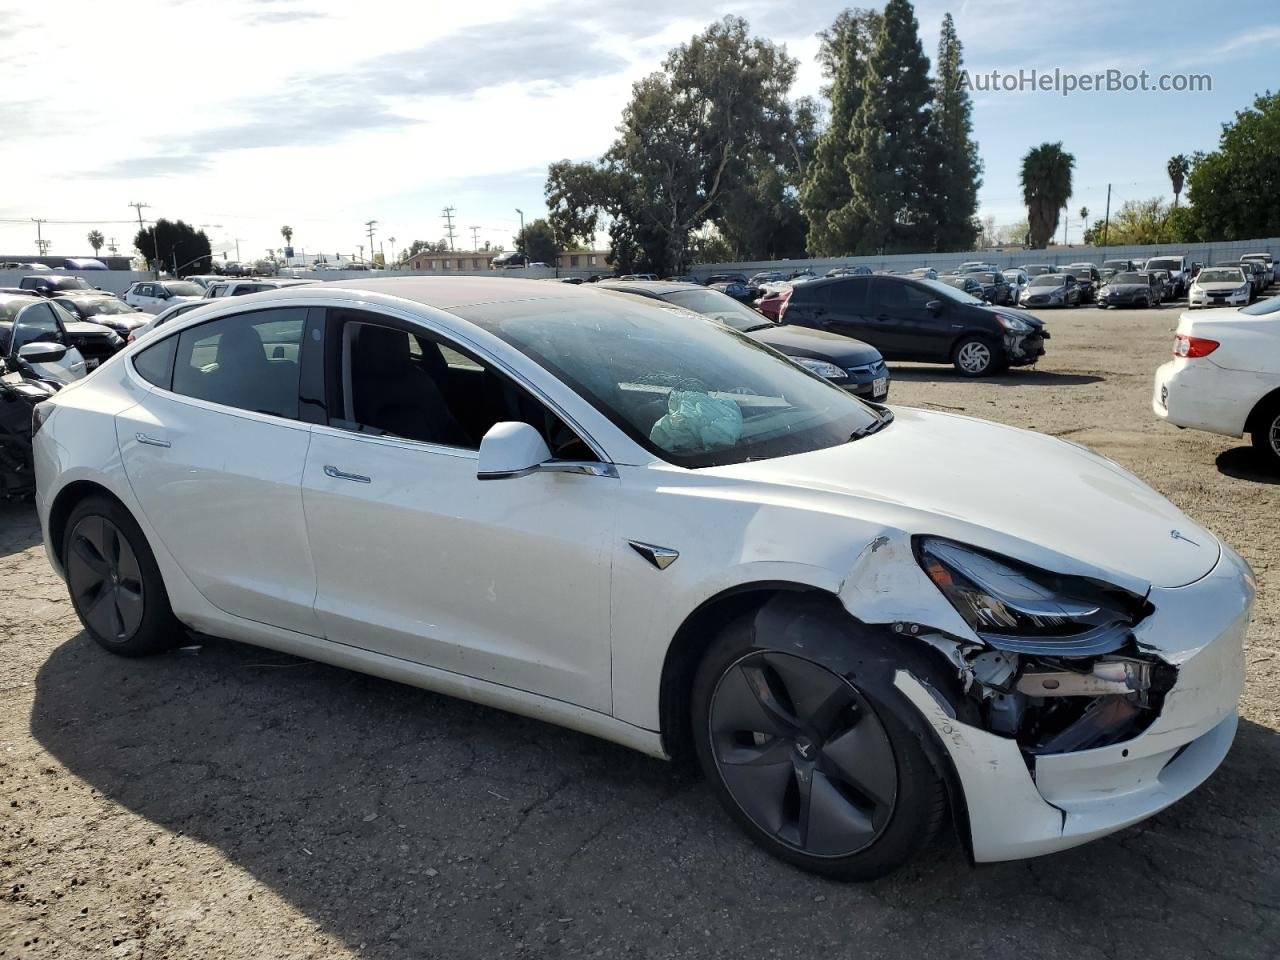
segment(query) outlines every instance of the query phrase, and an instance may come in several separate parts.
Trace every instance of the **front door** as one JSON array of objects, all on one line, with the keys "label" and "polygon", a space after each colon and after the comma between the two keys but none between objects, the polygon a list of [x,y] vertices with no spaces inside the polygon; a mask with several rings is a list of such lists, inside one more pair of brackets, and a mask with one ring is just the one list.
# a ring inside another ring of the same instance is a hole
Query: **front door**
[{"label": "front door", "polygon": [[327,422],[314,426],[303,481],[303,496],[318,581],[316,612],[327,639],[605,712],[611,711],[610,590],[618,479],[603,476],[539,473],[512,479],[481,481],[476,478],[479,439],[495,421],[525,420],[542,430],[552,451],[576,444],[550,411],[482,361],[401,321],[356,311],[331,311],[326,336]]},{"label": "front door", "polygon": [[307,541],[300,489],[311,427],[298,419],[300,357],[308,315],[306,307],[252,311],[206,322],[162,339],[131,359],[136,372],[156,386],[141,402],[115,417],[125,473],[149,523],[197,590],[213,605],[232,615],[310,635],[319,635],[313,608],[316,582]]},{"label": "front door", "polygon": [[37,302],[21,310],[15,317],[8,350],[16,365],[21,347],[31,343],[53,343],[67,346],[67,351],[60,360],[48,362],[36,362],[28,364],[36,377],[67,385],[85,376],[87,372],[86,362],[78,350],[71,346],[54,309],[49,302]]}]

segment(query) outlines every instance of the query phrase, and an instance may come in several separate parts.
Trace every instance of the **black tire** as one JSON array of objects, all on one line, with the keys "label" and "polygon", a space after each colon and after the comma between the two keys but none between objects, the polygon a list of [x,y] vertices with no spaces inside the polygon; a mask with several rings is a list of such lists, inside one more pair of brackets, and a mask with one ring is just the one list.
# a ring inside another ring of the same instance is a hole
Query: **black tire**
[{"label": "black tire", "polygon": [[141,656],[161,652],[179,643],[184,635],[182,626],[174,617],[160,571],[143,532],[128,511],[118,502],[103,496],[91,496],[78,503],[68,518],[62,552],[68,589],[75,609],[87,633],[106,650],[122,656]]},{"label": "black tire", "polygon": [[[700,767],[713,793],[742,830],[770,854],[809,872],[843,880],[869,880],[886,875],[907,862],[932,838],[946,813],[946,789],[920,746],[920,738],[882,704],[898,694],[882,681],[860,677],[857,684],[804,657],[757,646],[753,641],[753,614],[729,624],[707,650],[695,676],[691,701],[693,738]],[[779,723],[772,733],[739,731],[734,722],[753,724],[748,710],[738,711],[753,696],[761,710],[757,724]],[[784,702],[800,722],[787,728],[793,736],[776,735],[788,723],[782,714],[766,713],[763,704]],[[823,707],[807,717],[797,705],[819,702]],[[834,717],[829,737],[815,716]],[[827,688],[804,688],[811,682],[827,684]],[[800,696],[788,693],[799,686]]]},{"label": "black tire", "polygon": [[999,371],[1001,360],[999,348],[988,338],[980,335],[973,334],[962,337],[955,345],[952,352],[952,362],[958,372],[963,376],[971,378],[978,378],[990,375]]},{"label": "black tire", "polygon": [[1252,444],[1258,453],[1266,462],[1271,469],[1280,472],[1280,400],[1273,400],[1258,410],[1251,418],[1250,431]]}]

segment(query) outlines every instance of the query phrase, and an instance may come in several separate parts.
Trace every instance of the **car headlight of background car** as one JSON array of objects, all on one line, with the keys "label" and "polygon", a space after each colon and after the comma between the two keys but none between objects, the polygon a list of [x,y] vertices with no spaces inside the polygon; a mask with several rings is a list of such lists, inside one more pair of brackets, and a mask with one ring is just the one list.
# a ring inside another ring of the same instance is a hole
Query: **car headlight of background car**
[{"label": "car headlight of background car", "polygon": [[923,538],[917,542],[918,559],[931,580],[979,637],[993,648],[1014,652],[1052,656],[1087,657],[1113,652],[1127,642],[1130,630],[1141,616],[1141,600],[1077,577],[1066,577],[1026,567],[1011,560],[1003,560],[947,540]]},{"label": "car headlight of background car", "polygon": [[995,316],[1000,325],[1010,332],[1019,333],[1028,333],[1032,331],[1033,327],[1025,321],[1017,317],[997,313]]},{"label": "car headlight of background car", "polygon": [[845,371],[836,365],[827,361],[803,357],[792,357],[793,361],[811,372],[828,379],[841,379],[846,376]]}]

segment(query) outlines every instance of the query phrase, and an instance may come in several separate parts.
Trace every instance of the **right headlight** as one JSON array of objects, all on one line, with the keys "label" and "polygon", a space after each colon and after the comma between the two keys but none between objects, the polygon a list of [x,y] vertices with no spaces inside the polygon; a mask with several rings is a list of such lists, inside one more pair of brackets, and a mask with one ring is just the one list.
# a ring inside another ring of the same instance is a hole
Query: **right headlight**
[{"label": "right headlight", "polygon": [[940,538],[921,538],[917,543],[918,559],[930,579],[980,638],[996,649],[1053,656],[1094,656],[1112,652],[1125,644],[1138,617],[1138,602],[1120,592],[1077,577],[1066,577],[1030,568]]},{"label": "right headlight", "polygon": [[833,363],[812,358],[802,357],[791,357],[793,361],[811,372],[828,379],[840,379],[846,376],[845,371]]}]

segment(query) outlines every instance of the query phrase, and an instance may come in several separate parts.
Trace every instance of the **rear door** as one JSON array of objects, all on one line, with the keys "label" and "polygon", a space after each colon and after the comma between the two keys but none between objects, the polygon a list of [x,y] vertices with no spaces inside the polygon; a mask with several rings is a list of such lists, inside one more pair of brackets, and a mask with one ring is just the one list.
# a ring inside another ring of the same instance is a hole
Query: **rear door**
[{"label": "rear door", "polygon": [[293,307],[256,310],[211,320],[164,337],[129,359],[133,373],[154,386],[144,400],[116,418],[117,434],[126,473],[147,520],[194,586],[214,607],[234,616],[310,635],[320,635],[313,608],[316,584],[303,515],[301,485],[311,428],[299,419],[299,370],[304,344],[309,344],[309,309]]},{"label": "rear door", "polygon": [[885,339],[886,331],[876,322],[870,293],[873,278],[860,276],[837,279],[830,283],[830,306],[822,326],[832,332],[862,340],[875,346],[885,353],[880,341]]}]

